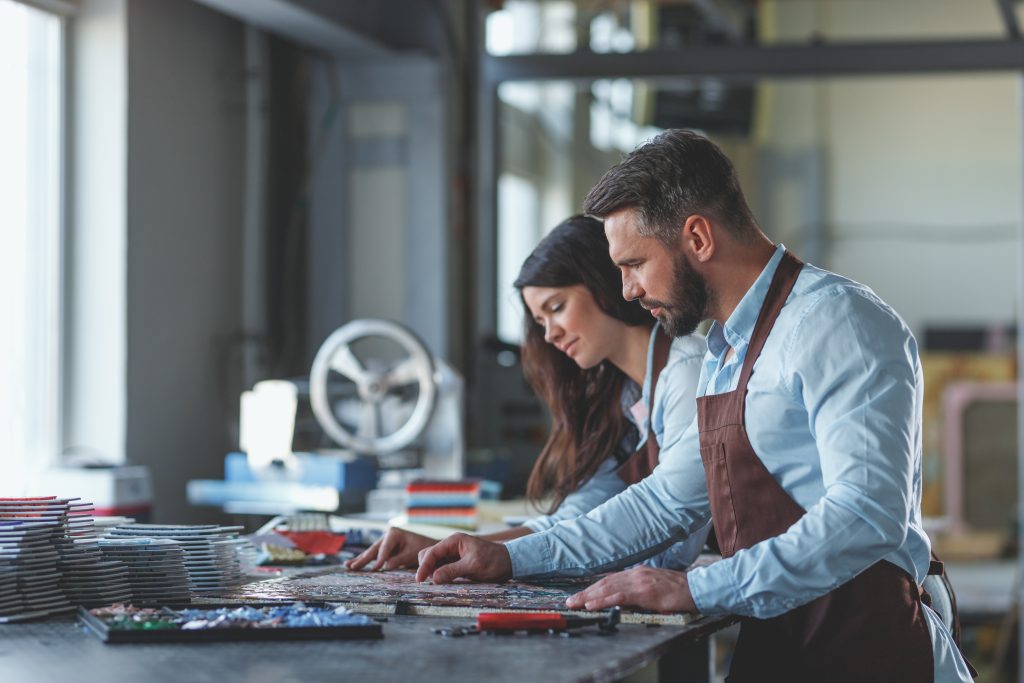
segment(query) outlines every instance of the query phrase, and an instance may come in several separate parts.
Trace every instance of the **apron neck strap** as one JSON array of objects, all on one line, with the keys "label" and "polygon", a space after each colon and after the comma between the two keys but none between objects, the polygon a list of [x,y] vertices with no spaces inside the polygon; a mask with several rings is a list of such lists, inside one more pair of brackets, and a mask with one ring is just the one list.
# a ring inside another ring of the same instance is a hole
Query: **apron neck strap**
[{"label": "apron neck strap", "polygon": [[737,389],[745,391],[747,384],[752,373],[754,364],[762,352],[764,345],[785,302],[792,290],[804,264],[790,252],[786,250],[775,272],[759,314],[745,356]]}]

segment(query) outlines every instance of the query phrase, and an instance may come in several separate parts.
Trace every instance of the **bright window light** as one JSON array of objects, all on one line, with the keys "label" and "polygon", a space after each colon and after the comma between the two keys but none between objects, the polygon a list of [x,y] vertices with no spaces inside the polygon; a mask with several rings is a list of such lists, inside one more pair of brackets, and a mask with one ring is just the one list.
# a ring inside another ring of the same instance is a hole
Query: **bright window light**
[{"label": "bright window light", "polygon": [[497,56],[536,53],[568,53],[576,50],[577,12],[575,2],[564,0],[506,0],[501,4],[502,9],[491,12],[487,15],[485,31],[485,45],[488,53]]},{"label": "bright window light", "polygon": [[497,303],[498,317],[498,337],[504,341],[519,344],[522,340],[523,308],[518,294],[513,285],[523,262],[540,239],[541,233],[538,223],[540,208],[540,197],[536,186],[527,179],[510,173],[500,175],[498,182],[498,299]]},{"label": "bright window light", "polygon": [[0,495],[26,493],[38,472],[53,462],[59,449],[60,381],[60,322],[62,207],[62,91],[63,31],[61,18],[10,0],[0,0],[0,129],[0,321],[0,465]]}]

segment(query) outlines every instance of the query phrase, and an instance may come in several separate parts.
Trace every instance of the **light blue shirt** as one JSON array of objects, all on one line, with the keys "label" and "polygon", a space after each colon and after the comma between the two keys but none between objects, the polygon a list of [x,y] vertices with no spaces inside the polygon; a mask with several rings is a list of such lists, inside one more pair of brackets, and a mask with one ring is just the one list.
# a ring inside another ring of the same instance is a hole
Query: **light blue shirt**
[{"label": "light blue shirt", "polygon": [[[674,339],[670,348],[668,358],[655,387],[653,411],[650,415],[642,415],[640,420],[630,409],[638,401],[645,407],[651,405],[650,394],[653,371],[655,332],[661,327],[655,324],[649,340],[646,371],[643,386],[639,387],[630,380],[623,392],[623,412],[637,429],[641,437],[638,446],[632,438],[627,446],[631,453],[646,443],[649,422],[659,446],[663,446],[667,439],[674,441],[680,436],[672,430],[684,429],[696,413],[695,397],[706,347],[705,339],[698,333]],[[562,521],[572,519],[588,512],[626,489],[626,485],[618,475],[619,461],[611,456],[601,466],[594,476],[567,497],[553,513],[528,520],[523,524],[534,532],[545,531]],[[645,559],[643,563],[652,566],[681,569],[689,566],[702,550],[710,527],[709,523],[703,531],[672,545],[656,555]],[[684,422],[680,416],[687,416]]]},{"label": "light blue shirt", "polygon": [[[902,319],[867,287],[807,264],[800,275],[769,336],[748,384],[745,421],[750,443],[772,476],[807,513],[790,529],[719,562],[689,571],[689,586],[699,611],[709,615],[729,613],[764,618],[777,616],[833,590],[879,560],[890,561],[921,582],[928,572],[930,545],[920,522],[922,376],[916,341]],[[668,430],[680,437],[662,444],[661,462],[652,475],[585,515],[507,544],[515,577],[587,574],[624,568],[703,528],[710,514],[696,421],[681,415],[690,426]],[[753,327],[784,249],[781,245],[724,325],[712,324],[697,395],[715,395],[735,389]],[[937,681],[971,681],[947,629],[933,611],[925,609],[934,648]]]}]

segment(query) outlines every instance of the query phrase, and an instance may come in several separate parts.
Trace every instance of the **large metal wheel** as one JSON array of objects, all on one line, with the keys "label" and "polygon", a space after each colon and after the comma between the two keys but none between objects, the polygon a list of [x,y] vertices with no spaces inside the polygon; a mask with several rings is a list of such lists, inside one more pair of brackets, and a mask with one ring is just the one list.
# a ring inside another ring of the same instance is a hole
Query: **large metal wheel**
[{"label": "large metal wheel", "polygon": [[[425,346],[413,332],[397,323],[376,319],[359,319],[346,324],[331,334],[319,349],[313,363],[310,378],[310,401],[314,415],[327,435],[341,446],[362,454],[386,454],[402,450],[417,438],[427,426],[433,411],[437,393],[433,360]],[[354,384],[360,403],[360,418],[356,429],[346,428],[340,421],[329,396],[329,385],[334,372]],[[388,396],[417,384],[415,404],[407,419],[395,429],[384,435],[381,414],[382,404]],[[399,347],[404,356],[383,369],[358,358],[352,347],[357,342],[374,337],[388,340]]]}]

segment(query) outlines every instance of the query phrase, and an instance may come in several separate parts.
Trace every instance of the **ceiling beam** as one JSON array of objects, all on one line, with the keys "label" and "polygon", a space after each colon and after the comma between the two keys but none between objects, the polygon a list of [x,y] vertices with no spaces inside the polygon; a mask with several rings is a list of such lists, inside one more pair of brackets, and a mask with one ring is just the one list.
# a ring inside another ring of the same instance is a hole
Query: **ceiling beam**
[{"label": "ceiling beam", "polygon": [[946,41],[812,44],[759,46],[755,45],[691,46],[675,49],[659,49],[641,52],[601,54],[586,51],[562,55],[544,54],[499,57],[486,56],[482,65],[483,82],[492,86],[504,81],[525,80],[590,80],[602,78],[636,78],[667,79],[698,76],[713,76],[749,79],[768,77],[813,77],[1024,70],[1024,42],[1000,40],[976,41]]},{"label": "ceiling beam", "polygon": [[325,17],[286,0],[195,0],[202,4],[275,34],[283,36],[301,45],[325,52],[339,58],[359,59],[384,56],[392,53],[384,45]]}]

